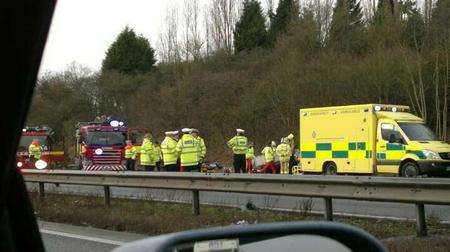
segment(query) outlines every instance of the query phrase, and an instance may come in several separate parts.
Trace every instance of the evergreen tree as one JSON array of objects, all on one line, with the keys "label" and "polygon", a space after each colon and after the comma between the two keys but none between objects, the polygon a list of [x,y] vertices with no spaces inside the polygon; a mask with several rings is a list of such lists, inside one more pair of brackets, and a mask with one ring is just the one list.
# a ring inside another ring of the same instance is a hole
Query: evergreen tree
[{"label": "evergreen tree", "polygon": [[363,51],[365,47],[364,39],[364,28],[362,20],[362,13],[360,3],[355,0],[338,0],[333,10],[333,17],[330,29],[328,44],[336,50],[340,51],[358,53]]},{"label": "evergreen tree", "polygon": [[412,1],[406,1],[401,3],[401,10],[403,15],[407,15],[402,33],[402,38],[405,43],[410,47],[419,49],[422,45],[424,40],[425,34],[425,23],[423,17],[420,12],[420,10],[416,7],[416,3]]},{"label": "evergreen tree", "polygon": [[126,26],[125,29],[120,33],[115,41],[111,45],[107,51],[106,56],[102,64],[102,72],[111,70],[126,74],[136,74],[149,72],[152,68],[156,61],[154,54],[154,50],[147,39],[141,36],[137,36],[133,30]]},{"label": "evergreen tree", "polygon": [[245,0],[242,14],[239,20],[236,24],[234,35],[234,44],[236,52],[245,51],[250,51],[257,47],[265,47],[267,43],[267,33],[265,25],[265,19],[262,13],[262,9],[260,3],[256,0]]},{"label": "evergreen tree", "polygon": [[430,33],[429,40],[433,46],[438,46],[450,48],[450,0],[437,0],[435,7],[432,12],[431,18]]},{"label": "evergreen tree", "polygon": [[401,8],[403,0],[400,2],[392,0],[379,0],[372,22],[372,24],[369,28],[369,40],[372,48],[391,48],[397,46],[402,43],[402,34],[403,30],[402,13]]},{"label": "evergreen tree", "polygon": [[374,20],[376,25],[383,25],[393,17],[394,13],[394,1],[392,0],[378,0],[377,9],[375,13]]},{"label": "evergreen tree", "polygon": [[270,43],[274,44],[279,35],[284,33],[289,29],[289,24],[293,21],[297,21],[299,18],[299,6],[297,0],[280,0],[276,10],[276,13],[271,20],[269,30],[269,39]]}]

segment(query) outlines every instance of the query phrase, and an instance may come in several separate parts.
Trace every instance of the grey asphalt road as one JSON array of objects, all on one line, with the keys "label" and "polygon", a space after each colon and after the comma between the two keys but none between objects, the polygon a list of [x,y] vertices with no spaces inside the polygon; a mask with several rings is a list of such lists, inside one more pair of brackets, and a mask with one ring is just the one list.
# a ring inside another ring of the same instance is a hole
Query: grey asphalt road
[{"label": "grey asphalt road", "polygon": [[[284,196],[275,196],[235,193],[209,192],[200,192],[200,202],[203,204],[208,204],[232,206],[243,206],[249,201],[258,207],[299,211],[309,207],[311,208],[312,212],[323,212],[324,204],[322,199],[315,199]],[[411,204],[362,201],[344,200],[333,200],[333,209],[335,214],[343,214],[372,217],[384,217],[406,219],[416,219],[415,205]],[[149,189],[135,188],[119,188],[111,187],[111,197],[142,199],[179,202],[191,202],[192,196],[190,191]],[[88,195],[103,195],[103,188],[98,186],[61,185],[58,187],[52,184],[46,184],[46,191],[57,193]],[[442,221],[450,222],[450,206],[426,205],[426,214],[436,216]],[[27,183],[29,190],[36,190],[36,184]]]},{"label": "grey asphalt road", "polygon": [[50,252],[57,251],[69,252],[88,251],[110,251],[115,248],[128,242],[129,242],[145,238],[147,236],[123,232],[118,232],[88,227],[75,226],[71,225],[56,223],[39,221],[39,226],[44,243],[45,249]]},{"label": "grey asphalt road", "polygon": [[46,251],[62,251],[66,252],[85,251],[99,251],[97,252],[106,251],[110,251],[118,246],[106,243],[84,240],[82,239],[69,237],[58,235],[42,233],[42,239],[43,239]]}]

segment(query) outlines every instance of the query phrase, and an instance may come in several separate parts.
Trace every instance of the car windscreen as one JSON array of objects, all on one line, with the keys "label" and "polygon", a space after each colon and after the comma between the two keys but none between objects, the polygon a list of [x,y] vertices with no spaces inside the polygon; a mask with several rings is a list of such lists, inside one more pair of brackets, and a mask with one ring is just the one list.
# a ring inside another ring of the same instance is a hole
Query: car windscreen
[{"label": "car windscreen", "polygon": [[33,140],[37,139],[38,140],[39,140],[40,145],[44,147],[47,145],[47,137],[45,136],[21,136],[18,147],[18,151],[27,151],[29,146]]},{"label": "car windscreen", "polygon": [[86,139],[86,144],[93,145],[121,145],[125,144],[125,137],[126,139],[125,133],[121,132],[109,132],[93,131],[89,131],[91,132],[87,132]]},{"label": "car windscreen", "polygon": [[408,137],[410,140],[415,141],[437,141],[437,138],[431,129],[428,128],[425,124],[421,123],[411,123],[399,122],[398,124],[403,131]]}]

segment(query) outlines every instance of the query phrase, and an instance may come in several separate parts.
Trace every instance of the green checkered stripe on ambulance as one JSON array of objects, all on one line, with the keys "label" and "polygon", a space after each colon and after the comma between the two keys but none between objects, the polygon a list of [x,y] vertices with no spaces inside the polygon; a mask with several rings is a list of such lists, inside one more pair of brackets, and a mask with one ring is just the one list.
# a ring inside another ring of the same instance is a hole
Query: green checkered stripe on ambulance
[{"label": "green checkered stripe on ambulance", "polygon": [[368,150],[368,146],[367,142],[340,142],[324,143],[301,143],[301,158],[340,158],[359,159],[372,158],[372,151]]},{"label": "green checkered stripe on ambulance", "polygon": [[421,150],[412,150],[406,149],[406,145],[391,143],[387,143],[386,146],[386,151],[384,152],[377,153],[376,157],[377,157],[378,160],[401,160],[403,156],[407,154],[411,154],[415,155],[420,159],[426,159],[426,157]]}]

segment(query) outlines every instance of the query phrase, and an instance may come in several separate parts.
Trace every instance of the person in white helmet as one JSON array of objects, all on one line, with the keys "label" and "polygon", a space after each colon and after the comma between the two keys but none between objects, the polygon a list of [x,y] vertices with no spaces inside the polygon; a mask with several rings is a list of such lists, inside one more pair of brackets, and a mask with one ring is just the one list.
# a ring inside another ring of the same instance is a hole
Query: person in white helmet
[{"label": "person in white helmet", "polygon": [[242,129],[236,129],[236,136],[229,140],[227,144],[229,148],[231,148],[233,152],[233,157],[234,163],[233,161],[234,171],[236,173],[241,173],[245,172],[246,168],[246,154],[248,147],[248,141],[246,136],[244,135],[245,131]]},{"label": "person in white helmet", "polygon": [[167,131],[169,132],[165,132],[166,137],[164,139],[161,144],[161,149],[163,157],[163,160],[165,171],[171,172],[175,172],[178,171],[177,161],[178,159],[178,154],[176,150],[177,140],[175,139],[175,135],[177,135],[179,131]]},{"label": "person in white helmet", "polygon": [[280,173],[283,174],[289,174],[289,160],[291,155],[291,151],[290,147],[287,143],[287,139],[282,137],[281,142],[277,147],[276,150],[277,157],[278,155],[280,162]]},{"label": "person in white helmet", "polygon": [[206,147],[204,139],[199,135],[199,130],[194,128],[191,131],[191,133],[199,146],[199,151],[198,156],[199,154],[199,159],[198,170],[201,171],[201,169],[202,165],[205,160],[206,154]]},{"label": "person in white helmet", "polygon": [[286,139],[286,144],[288,144],[290,148],[291,152],[290,158],[289,161],[289,173],[292,174],[292,168],[297,162],[294,154],[295,150],[295,145],[294,136],[291,132],[285,139]]},{"label": "person in white helmet", "polygon": [[177,144],[176,149],[180,156],[181,165],[180,170],[185,171],[192,172],[199,171],[198,168],[199,158],[200,146],[191,133],[192,129],[187,128],[182,129],[183,135]]}]

